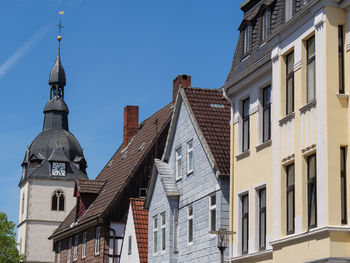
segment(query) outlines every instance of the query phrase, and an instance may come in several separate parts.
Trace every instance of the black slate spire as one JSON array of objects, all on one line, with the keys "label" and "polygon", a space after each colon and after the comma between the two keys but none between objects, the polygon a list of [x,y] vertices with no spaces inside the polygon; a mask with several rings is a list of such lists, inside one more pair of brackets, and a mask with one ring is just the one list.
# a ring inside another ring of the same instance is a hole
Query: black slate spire
[{"label": "black slate spire", "polygon": [[58,42],[58,54],[54,65],[51,70],[49,78],[49,85],[51,86],[50,91],[50,99],[51,99],[55,96],[62,97],[63,99],[64,95],[64,87],[66,84],[66,80],[65,73],[60,57],[60,42],[63,38],[59,35],[57,38]]}]

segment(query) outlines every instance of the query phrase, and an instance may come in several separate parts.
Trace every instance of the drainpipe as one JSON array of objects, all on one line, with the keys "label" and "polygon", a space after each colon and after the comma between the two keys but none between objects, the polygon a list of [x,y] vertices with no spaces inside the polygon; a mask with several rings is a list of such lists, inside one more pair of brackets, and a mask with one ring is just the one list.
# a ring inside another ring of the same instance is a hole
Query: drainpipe
[{"label": "drainpipe", "polygon": [[[113,247],[112,262],[114,263],[115,261],[114,262],[115,254],[115,243],[116,231],[113,229],[107,226],[105,226],[106,230],[107,228],[108,230],[113,232]],[[109,236],[110,238],[110,235]]]}]

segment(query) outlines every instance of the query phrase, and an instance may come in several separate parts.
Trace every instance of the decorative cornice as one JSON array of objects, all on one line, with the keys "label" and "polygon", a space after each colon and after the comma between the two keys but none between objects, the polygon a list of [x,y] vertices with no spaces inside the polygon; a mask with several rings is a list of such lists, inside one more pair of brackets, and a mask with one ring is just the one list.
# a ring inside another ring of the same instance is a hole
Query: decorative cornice
[{"label": "decorative cornice", "polygon": [[255,113],[259,110],[259,105],[254,105],[256,106],[250,107],[249,111],[249,115],[251,115]]},{"label": "decorative cornice", "polygon": [[279,125],[282,126],[286,123],[290,121],[295,118],[295,113],[293,112],[289,114],[284,117],[280,120],[279,121]]},{"label": "decorative cornice", "polygon": [[323,26],[324,20],[324,14],[322,13],[318,14],[314,19],[314,25],[316,29],[318,29]]},{"label": "decorative cornice", "polygon": [[273,250],[271,249],[268,250],[260,251],[254,253],[248,254],[243,255],[236,257],[230,259],[230,262],[242,262],[240,261],[247,259],[245,260],[250,260],[257,259],[265,257],[272,256]]},{"label": "decorative cornice", "polygon": [[272,63],[274,63],[278,60],[280,51],[279,47],[275,47],[272,51],[271,53],[271,57]]},{"label": "decorative cornice", "polygon": [[299,109],[299,110],[301,114],[306,112],[307,111],[312,108],[315,108],[317,103],[316,99],[313,100]]},{"label": "decorative cornice", "polygon": [[287,165],[293,162],[294,162],[295,154],[292,154],[282,159],[282,163],[283,165]]}]

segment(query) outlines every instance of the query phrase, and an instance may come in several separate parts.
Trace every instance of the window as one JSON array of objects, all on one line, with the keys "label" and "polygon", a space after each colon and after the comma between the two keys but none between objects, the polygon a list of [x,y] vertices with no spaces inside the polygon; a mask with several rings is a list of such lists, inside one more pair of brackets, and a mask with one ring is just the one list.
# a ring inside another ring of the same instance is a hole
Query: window
[{"label": "window", "polygon": [[293,8],[293,0],[285,0],[285,22],[286,22],[292,18]]},{"label": "window", "polygon": [[87,236],[87,232],[84,232],[83,235],[82,250],[82,258],[84,259],[86,256],[86,252]]},{"label": "window", "polygon": [[178,148],[176,151],[176,165],[175,163],[176,169],[175,167],[176,171],[176,179],[180,179],[182,176],[182,157],[181,148]]},{"label": "window", "polygon": [[158,225],[157,216],[154,216],[153,219],[153,252],[156,253],[158,248]]},{"label": "window", "polygon": [[295,181],[294,168],[294,164],[290,164],[292,165],[286,166],[286,203],[287,223],[286,221],[287,226],[286,231],[287,229],[287,234],[293,234],[294,232],[295,227],[294,223],[295,213]]},{"label": "window", "polygon": [[266,248],[266,188],[263,188],[259,189],[259,250],[265,250]]},{"label": "window", "polygon": [[58,242],[57,249],[57,263],[58,263],[62,262],[60,261],[61,255],[61,244],[62,246],[61,242],[62,241]]},{"label": "window", "polygon": [[161,247],[162,251],[165,251],[166,245],[166,223],[165,212],[161,214]]},{"label": "window", "polygon": [[25,194],[23,191],[22,196],[22,201],[21,212],[23,215],[24,211],[25,199]]},{"label": "window", "polygon": [[101,227],[97,227],[96,230],[95,246],[95,255],[99,255],[100,251],[100,243],[101,231]]},{"label": "window", "polygon": [[261,18],[261,41],[263,41],[268,37],[270,29],[270,10],[266,8]]},{"label": "window", "polygon": [[67,263],[70,263],[71,261],[71,254],[72,242],[72,238],[69,238],[68,246],[67,251]]},{"label": "window", "polygon": [[65,199],[64,194],[61,190],[57,190],[53,193],[52,197],[52,201],[51,208],[53,211],[64,211],[64,205]]},{"label": "window", "polygon": [[248,228],[249,222],[249,209],[248,194],[246,194],[241,196],[242,212],[241,230],[242,236],[242,254],[247,254],[248,252],[248,236],[249,232]]},{"label": "window", "polygon": [[191,204],[188,208],[188,220],[187,218],[188,224],[188,240],[187,240],[189,244],[192,244],[193,242],[193,207]]},{"label": "window", "polygon": [[178,209],[175,208],[174,211],[174,251],[178,251],[178,227],[179,223],[178,216],[179,218],[179,213]]},{"label": "window", "polygon": [[316,155],[314,154],[307,158],[307,166],[308,172],[307,170],[308,180],[308,229],[313,228],[317,226],[317,201],[316,196],[317,198],[316,187]]},{"label": "window", "polygon": [[294,68],[293,70],[294,64],[294,52],[290,52],[286,57],[286,115],[290,114],[290,113],[294,112]]},{"label": "window", "polygon": [[209,205],[210,217],[209,221],[210,223],[210,231],[215,231],[216,229],[216,194],[210,196],[209,201],[210,202]]},{"label": "window", "polygon": [[128,238],[128,254],[131,254],[132,252],[132,238],[131,234]]},{"label": "window", "polygon": [[250,127],[249,118],[249,108],[250,98],[246,98],[242,103],[243,110],[242,119],[243,124],[242,127],[242,152],[249,150],[249,131]]},{"label": "window", "polygon": [[192,140],[188,142],[187,143],[187,173],[189,173],[193,172],[193,142]]},{"label": "window", "polygon": [[347,224],[347,200],[346,181],[347,183],[346,176],[346,147],[341,147],[340,149],[341,169],[340,168],[341,172],[341,223],[343,224]]},{"label": "window", "polygon": [[263,142],[265,142],[271,139],[271,87],[267,87],[263,89]]},{"label": "window", "polygon": [[76,261],[78,258],[78,235],[75,235],[74,242],[73,257],[73,261]]},{"label": "window", "polygon": [[315,50],[315,38],[313,37],[308,40],[307,41],[307,103],[308,103],[315,99]]},{"label": "window", "polygon": [[344,34],[343,25],[338,25],[338,54],[339,72],[339,92],[340,94],[344,94],[345,93],[344,82]]},{"label": "window", "polygon": [[250,41],[251,29],[251,25],[246,25],[245,29],[243,31],[243,55],[247,55],[247,54],[250,50]]}]

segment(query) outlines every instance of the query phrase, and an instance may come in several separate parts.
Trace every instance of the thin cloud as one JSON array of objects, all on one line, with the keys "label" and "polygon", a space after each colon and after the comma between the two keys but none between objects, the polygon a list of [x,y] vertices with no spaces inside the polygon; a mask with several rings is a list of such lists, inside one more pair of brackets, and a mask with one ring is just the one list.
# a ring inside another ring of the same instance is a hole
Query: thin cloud
[{"label": "thin cloud", "polygon": [[41,28],[26,42],[13,53],[1,66],[0,64],[0,79],[4,76],[5,76],[8,71],[29,51],[35,44],[51,30],[52,26],[50,25],[46,25]]}]

